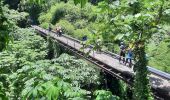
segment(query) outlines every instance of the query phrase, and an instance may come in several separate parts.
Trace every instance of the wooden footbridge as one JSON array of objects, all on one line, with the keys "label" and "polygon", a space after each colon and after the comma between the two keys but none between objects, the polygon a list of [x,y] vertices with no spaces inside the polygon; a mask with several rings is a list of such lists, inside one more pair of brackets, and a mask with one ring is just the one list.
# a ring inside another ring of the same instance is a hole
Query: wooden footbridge
[{"label": "wooden footbridge", "polygon": [[[131,86],[133,86],[134,74],[135,74],[132,69],[122,64],[120,64],[118,60],[117,61],[118,55],[115,54],[110,52],[104,52],[98,53],[90,48],[94,46],[90,46],[82,50],[81,48],[83,47],[80,42],[80,41],[69,36],[65,35],[58,37],[55,32],[49,32],[49,31],[38,26],[32,26],[39,34],[45,37],[49,35],[50,36],[55,40],[62,46],[67,49],[79,56],[83,57],[85,59],[101,68],[104,71],[112,75],[117,78],[122,80]],[[148,76],[150,77],[150,81],[155,97],[160,100],[170,100],[170,74],[160,71],[151,67],[148,67],[148,70],[152,73]],[[88,55],[86,54],[90,51],[91,51]]]}]

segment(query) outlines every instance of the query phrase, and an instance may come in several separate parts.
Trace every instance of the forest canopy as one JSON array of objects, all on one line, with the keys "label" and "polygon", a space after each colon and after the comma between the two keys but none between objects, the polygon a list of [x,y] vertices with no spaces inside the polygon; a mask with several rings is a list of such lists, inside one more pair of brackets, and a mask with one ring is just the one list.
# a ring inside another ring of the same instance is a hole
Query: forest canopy
[{"label": "forest canopy", "polygon": [[[147,67],[148,65],[163,71],[170,73],[170,27],[170,0],[0,0],[0,81],[0,99],[4,100],[19,99],[28,99],[32,100],[36,99],[49,100],[56,100],[57,97],[61,100],[87,100],[91,99],[98,100],[131,100],[135,98],[138,100],[146,99],[147,100],[153,100],[153,96],[149,82]],[[55,41],[49,36],[46,38],[39,36],[35,30],[30,25],[37,25],[48,30],[50,25],[53,31],[55,31],[57,26],[61,26],[63,34],[73,37],[81,41],[85,35],[87,38],[85,45],[93,45],[95,51],[98,45],[96,41],[97,39],[101,39],[101,50],[107,52],[111,52],[119,54],[120,50],[120,43],[123,42],[128,47],[132,47],[134,55],[133,57],[135,74],[134,81],[134,88],[129,88],[129,86],[122,81],[105,73],[94,65],[83,59],[81,59],[60,46],[57,41]]]}]

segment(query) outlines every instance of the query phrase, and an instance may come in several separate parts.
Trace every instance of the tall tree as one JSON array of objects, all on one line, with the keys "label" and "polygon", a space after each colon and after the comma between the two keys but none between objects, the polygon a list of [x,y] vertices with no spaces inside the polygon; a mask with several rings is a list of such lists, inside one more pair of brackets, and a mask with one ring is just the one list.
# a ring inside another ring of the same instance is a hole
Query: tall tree
[{"label": "tall tree", "polygon": [[[163,13],[169,9],[167,6],[165,8],[165,2],[169,4],[169,0],[114,0],[116,1],[112,3],[115,5],[103,6],[103,11],[105,11],[109,9],[110,6],[110,11],[115,15],[109,20],[110,19],[105,20],[105,24],[107,22],[113,22],[113,23],[115,27],[107,27],[112,29],[113,30],[117,30],[114,32],[118,32],[118,36],[122,38],[123,39],[127,39],[134,43],[134,54],[135,55],[134,60],[135,61],[134,68],[136,75],[135,73],[134,92],[134,98],[138,100],[148,100],[152,99],[152,95],[149,84],[148,74],[147,65],[148,61],[146,57],[145,47],[146,43],[154,33],[163,33],[163,31],[161,27],[161,22],[163,15]],[[76,4],[80,3],[83,7],[85,4],[86,0],[74,0]],[[104,1],[108,2],[108,0]],[[105,29],[107,29],[107,28],[106,26]]]},{"label": "tall tree", "polygon": [[9,31],[8,27],[9,29],[9,24],[8,20],[4,14],[3,5],[2,0],[0,0],[0,51],[2,51],[7,45],[9,41],[9,32],[8,29]]}]

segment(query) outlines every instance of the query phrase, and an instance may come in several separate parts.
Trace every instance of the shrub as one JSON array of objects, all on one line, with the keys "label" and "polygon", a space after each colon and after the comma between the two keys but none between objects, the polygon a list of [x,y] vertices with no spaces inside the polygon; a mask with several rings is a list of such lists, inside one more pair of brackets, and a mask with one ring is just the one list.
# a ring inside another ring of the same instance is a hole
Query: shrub
[{"label": "shrub", "polygon": [[41,13],[40,17],[39,18],[40,24],[44,23],[45,22],[49,23],[50,21],[52,24],[56,24],[56,22],[60,20],[60,17],[61,19],[64,15],[65,11],[65,4],[63,3],[56,3],[55,5],[50,8],[50,11],[49,9],[45,15],[45,13]]},{"label": "shrub", "polygon": [[52,14],[50,13],[44,14],[46,13],[41,13],[41,14],[38,20],[39,20],[40,24],[49,23],[50,23],[52,16]]},{"label": "shrub", "polygon": [[43,28],[48,29],[49,25],[49,23],[45,22],[44,24],[43,22],[40,26]]},{"label": "shrub", "polygon": [[[170,66],[170,61],[169,63],[170,57],[170,51],[169,53],[170,49],[169,46],[168,46],[170,42],[166,41],[162,41],[158,47],[154,50],[150,51],[151,60],[150,58],[149,63],[149,65],[157,68],[158,69],[159,69],[166,72],[170,72],[170,68],[167,66]],[[151,48],[153,47],[148,47]]]},{"label": "shrub", "polygon": [[81,19],[81,13],[80,8],[72,5],[67,4],[66,12],[65,19],[71,22],[75,22],[77,19]]},{"label": "shrub", "polygon": [[63,16],[64,18],[65,9],[63,8],[60,8],[56,9],[52,16],[51,22],[52,24],[56,24],[57,20],[58,22]]},{"label": "shrub", "polygon": [[118,97],[114,95],[111,95],[113,94],[109,91],[103,90],[96,90],[94,93],[94,94],[96,97],[96,99],[94,100],[119,100],[119,97]]},{"label": "shrub", "polygon": [[90,34],[91,34],[88,30],[87,28],[83,29],[79,29],[75,30],[73,36],[78,39],[82,40],[82,38],[85,34],[88,38],[90,38]]},{"label": "shrub", "polygon": [[63,30],[63,32],[69,35],[73,35],[74,31],[74,27],[69,21],[65,20],[60,20],[58,24],[57,22],[57,25],[61,26]]},{"label": "shrub", "polygon": [[77,20],[74,25],[76,28],[81,29],[86,27],[87,23],[87,21],[85,20]]}]

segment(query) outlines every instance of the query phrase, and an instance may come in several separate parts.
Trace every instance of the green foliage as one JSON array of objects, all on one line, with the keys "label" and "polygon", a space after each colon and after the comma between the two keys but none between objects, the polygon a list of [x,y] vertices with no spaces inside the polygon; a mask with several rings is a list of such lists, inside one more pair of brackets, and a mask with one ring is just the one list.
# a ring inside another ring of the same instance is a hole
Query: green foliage
[{"label": "green foliage", "polygon": [[[38,18],[41,12],[44,11],[46,6],[42,4],[39,4],[38,2],[43,0],[21,0],[19,5],[17,6],[19,6],[18,9],[19,11],[23,11],[29,13],[29,23],[32,24],[38,24],[39,23]],[[33,3],[33,1],[36,1],[37,3]]]},{"label": "green foliage", "polygon": [[18,92],[21,92],[22,88],[21,86],[23,85],[24,80],[20,80],[19,78],[24,78],[21,74],[21,76],[16,74],[15,72],[19,69],[28,64],[30,64],[30,62],[33,62],[37,60],[44,59],[46,53],[45,48],[46,50],[46,45],[42,38],[40,36],[36,36],[36,34],[32,31],[29,29],[17,29],[17,27],[14,33],[12,33],[12,34],[14,38],[14,42],[9,44],[9,49],[0,53],[1,58],[0,59],[0,72],[2,73],[0,77],[0,78],[2,81],[2,85],[5,91],[5,95],[10,99],[11,98],[19,98],[20,93]]},{"label": "green foliage", "polygon": [[15,9],[15,11],[18,7],[19,2],[20,4],[20,0],[3,0],[4,2],[4,4],[8,4],[10,9]]},{"label": "green foliage", "polygon": [[[56,63],[55,64],[51,64],[50,61],[45,61],[45,60],[43,61],[39,61],[35,63],[37,64],[33,63],[29,68],[27,65],[27,71],[23,66],[23,69],[19,70],[19,72],[30,76],[27,76],[28,80],[24,83],[25,85],[25,87],[22,92],[22,97],[25,98],[31,99],[35,98],[39,99],[41,98],[45,98],[49,100],[53,100],[57,98],[64,99],[70,98],[79,97],[86,95],[87,91],[83,90],[79,89],[81,88],[76,87],[72,87],[69,83],[63,81],[59,78],[58,77],[58,73],[57,75],[56,69],[61,68],[63,68]],[[76,90],[75,88],[76,88],[78,89]],[[80,92],[83,91],[85,92]],[[25,72],[22,72],[23,71]]]},{"label": "green foliage", "polygon": [[43,24],[50,23],[51,20],[50,19],[52,18],[52,14],[51,13],[45,14],[46,13],[41,13],[40,17],[38,19],[41,25]]},{"label": "green foliage", "polygon": [[[124,0],[120,1],[113,1],[113,4],[109,4],[107,1],[103,2],[100,2],[98,5],[99,9],[97,19],[98,23],[104,23],[104,25],[98,30],[97,31],[98,34],[102,34],[103,38],[103,40],[106,40],[110,38],[119,40],[123,39],[127,41],[133,41],[135,46],[134,52],[135,56],[134,60],[135,60],[134,70],[136,71],[134,95],[135,95],[135,99],[141,100],[143,99],[147,100],[154,99],[150,96],[152,96],[150,92],[150,87],[148,86],[149,82],[147,77],[147,63],[145,55],[145,42],[150,39],[153,34],[157,33],[161,34],[166,32],[161,27],[161,21],[163,17],[163,13],[167,8],[168,10],[167,5],[164,0],[157,0],[153,1],[143,0],[131,1],[127,0]],[[109,36],[110,32],[114,33],[115,34]],[[79,2],[80,2],[84,0],[79,0]]]},{"label": "green foliage", "polygon": [[[12,39],[11,34],[10,36],[10,32],[13,32],[14,28],[18,27],[17,26],[17,25],[20,26],[24,27],[26,23],[27,19],[26,19],[28,16],[28,14],[24,12],[19,13],[18,11],[8,9],[8,7],[3,5],[1,1],[0,2],[0,30],[1,28],[0,33],[0,51],[2,51],[2,49],[7,47],[7,45]],[[24,22],[25,24],[22,23]]]},{"label": "green foliage", "polygon": [[73,37],[78,38],[76,39],[82,40],[83,35],[84,36],[87,36],[87,38],[90,38],[91,31],[90,33],[89,30],[84,28],[85,29],[78,29],[74,31]]},{"label": "green foliage", "polygon": [[42,23],[40,26],[45,29],[48,29],[49,27],[49,23],[45,22],[46,23]]},{"label": "green foliage", "polygon": [[[99,34],[103,34],[103,40],[105,40],[109,39],[109,37],[112,37],[112,39],[119,39],[119,40],[123,39],[127,41],[133,41],[135,45],[135,48],[138,48],[139,52],[134,49],[135,56],[138,56],[135,58],[135,71],[137,71],[135,81],[135,90],[134,95],[135,93],[137,99],[141,100],[143,99],[150,100],[151,98],[150,89],[149,85],[148,87],[149,82],[147,79],[147,68],[146,70],[147,62],[142,58],[145,58],[145,54],[142,53],[145,52],[145,48],[140,48],[140,46],[146,45],[142,42],[144,42],[150,39],[153,34],[157,33],[161,34],[166,32],[161,28],[161,26],[160,21],[162,17],[163,10],[167,9],[168,8],[162,9],[164,5],[164,1],[159,0],[153,1],[142,1],[140,0],[132,2],[127,0],[117,2],[116,0],[113,4],[109,4],[106,2],[101,2],[98,7],[100,8],[99,13],[100,14],[96,20],[100,23],[104,23],[104,26],[101,27],[101,30],[97,30]],[[110,32],[114,33],[115,34],[111,36],[109,36]],[[109,33],[109,34],[106,35],[106,33]],[[144,68],[142,70],[141,66],[142,67]],[[141,74],[143,74],[142,78]],[[144,49],[143,51],[141,50]]]},{"label": "green foliage", "polygon": [[155,33],[152,37],[148,43],[147,48],[147,52],[149,56],[149,66],[152,66],[158,69],[166,72],[170,72],[169,69],[168,65],[169,66],[170,66],[168,61],[169,59],[169,35],[168,36],[169,31],[168,31],[170,27],[170,26],[166,24],[162,26],[164,27],[163,28],[166,30],[167,30],[168,33],[167,34],[163,34]]},{"label": "green foliage", "polygon": [[74,27],[69,21],[65,20],[60,20],[59,23],[56,24],[59,25],[63,28],[63,32],[69,35],[73,35],[74,33],[75,28]]},{"label": "green foliage", "polygon": [[3,100],[8,100],[7,95],[6,97],[4,86],[3,88],[3,84],[4,83],[0,82],[0,99]]},{"label": "green foliage", "polygon": [[119,100],[119,97],[112,95],[113,94],[109,91],[101,90],[96,90],[94,94],[95,94],[96,98],[95,100]]},{"label": "green foliage", "polygon": [[59,22],[59,18],[60,20],[63,16],[64,17],[65,10],[62,6],[61,8],[56,9],[52,16],[51,21],[52,24],[55,24],[58,20]]},{"label": "green foliage", "polygon": [[23,27],[28,26],[25,24],[28,24],[28,19],[27,21],[29,14],[25,12],[19,12],[15,10],[8,9],[8,8],[9,7],[5,6],[3,7],[5,16],[7,17],[11,24],[13,24],[14,28],[16,26]]},{"label": "green foliage", "polygon": [[156,46],[150,43],[148,48],[150,48],[148,52],[149,52],[150,59],[149,64],[150,66],[154,66],[158,69],[163,71],[168,72],[170,73],[170,70],[168,66],[170,66],[169,59],[170,61],[169,54],[170,56],[169,49],[170,49],[169,46],[169,40],[167,37],[167,39],[161,42],[160,42],[158,46]]},{"label": "green foliage", "polygon": [[77,20],[74,25],[76,28],[81,29],[86,27],[87,23],[87,21],[85,20]]},{"label": "green foliage", "polygon": [[136,54],[134,58],[136,58],[134,59],[138,61],[135,61],[134,69],[135,68],[134,70],[136,70],[135,81],[134,86],[135,84],[134,89],[134,98],[136,98],[138,100],[143,100],[141,99],[149,100],[153,100],[152,94],[150,88],[152,88],[148,85],[149,83],[149,79],[148,74],[147,67],[143,67],[146,66],[147,66],[147,62],[148,62],[146,58],[146,55],[144,46],[140,46],[142,47],[136,47],[135,54]]},{"label": "green foliage", "polygon": [[53,60],[58,63],[65,68],[63,72],[62,70],[64,69],[59,69],[59,75],[63,77],[63,79],[67,81],[71,81],[73,86],[81,86],[81,87],[85,86],[89,84],[97,84],[95,85],[99,84],[99,76],[98,78],[99,74],[99,71],[92,66],[94,65],[87,64],[87,62],[83,60],[77,59],[75,57],[67,55],[68,54],[63,54],[58,58]]},{"label": "green foliage", "polygon": [[35,35],[32,30],[31,32],[29,29],[17,29],[13,35],[14,35],[14,39],[15,41],[11,44],[9,44],[10,48],[9,47],[9,52],[5,51],[0,54],[1,56],[0,60],[1,71],[7,73],[11,71],[15,71],[22,66],[28,63],[28,61],[35,61],[40,59],[44,59],[44,58],[46,54],[46,45],[42,38],[38,36],[35,36]]},{"label": "green foliage", "polygon": [[[88,21],[94,21],[95,19],[95,15],[92,11],[93,6],[89,4],[88,5],[87,7],[80,9],[79,6],[75,6],[72,1],[67,2],[69,3],[65,3],[59,2],[61,3],[56,3],[55,5],[51,6],[51,8],[46,12],[48,13],[42,13],[40,17],[39,16],[39,20],[41,24],[46,23],[52,23],[53,25],[58,24],[65,24],[62,26],[66,27],[65,23],[66,24],[69,24],[69,26],[71,26],[70,23],[71,24],[76,28],[82,28],[80,29],[87,27]],[[83,22],[82,20],[83,18]]]},{"label": "green foliage", "polygon": [[0,0],[0,30],[1,28],[0,33],[0,51],[1,51],[6,47],[10,40],[9,36],[9,32],[10,24],[7,18],[7,15],[6,17],[4,12],[6,11],[4,11],[2,1]]},{"label": "green foliage", "polygon": [[88,0],[74,0],[75,5],[76,4],[80,4],[82,6],[80,7],[84,7]]},{"label": "green foliage", "polygon": [[[134,97],[140,99],[152,99],[150,91],[149,82],[147,78],[147,71],[146,67],[147,63],[145,56],[145,46],[142,45],[146,42],[156,33],[159,39],[161,33],[166,33],[162,27],[164,23],[168,23],[167,19],[169,18],[169,2],[162,0],[136,0],[131,1],[127,0],[111,1],[105,0],[104,2],[100,2],[97,6],[93,6],[86,1],[88,0],[74,0],[74,4],[80,4],[82,8],[79,7],[79,5],[75,6],[72,1],[65,3],[60,2],[57,0],[21,0],[19,7],[19,11],[25,11],[29,12],[33,24],[36,24],[40,22],[41,26],[47,29],[50,23],[62,26],[64,33],[65,33],[81,40],[84,35],[88,36],[87,44],[93,44],[97,48],[96,40],[98,36],[102,39],[101,45],[105,46],[111,51],[118,47],[114,45],[118,43],[114,40],[120,40],[124,39],[126,42],[132,41],[135,45],[134,54],[135,52],[135,68],[136,72]],[[14,43],[10,43],[8,50],[0,53],[0,72],[3,73],[0,77],[2,81],[0,85],[0,94],[3,99],[48,99],[50,100],[58,98],[64,99],[85,99],[89,92],[81,89],[93,84],[97,86],[99,83],[98,71],[84,61],[65,54],[61,55],[58,59],[59,53],[59,46],[52,40],[48,38],[48,43],[46,44],[42,38],[37,36],[29,29],[19,29],[16,25],[23,27],[25,27],[28,18],[28,14],[24,12],[20,13],[14,10],[10,10],[2,4],[0,4],[0,29],[1,27],[0,36],[0,52],[10,41],[9,35],[13,35],[14,39]],[[161,42],[158,49],[149,50],[150,55],[152,56],[150,64],[156,66],[163,66],[163,70],[168,71],[167,66],[169,66],[169,57],[163,57],[169,54],[169,38],[165,41]],[[102,91],[96,91],[97,100],[104,99],[116,99],[109,91]],[[53,60],[52,61],[44,60],[45,56]],[[4,1],[12,7],[14,6],[9,3],[9,0]],[[13,2],[15,8],[19,0]],[[158,43],[164,39],[160,39],[155,43]],[[14,24],[14,28],[10,27]],[[57,27],[53,26],[54,30]]]},{"label": "green foliage", "polygon": [[[87,62],[83,60],[77,59],[75,57],[64,54],[58,58],[51,60],[44,60],[47,53],[46,48],[47,50],[47,44],[42,37],[38,36],[30,29],[25,29],[17,28],[14,33],[11,34],[14,36],[14,42],[10,46],[11,48],[7,50],[0,53],[1,58],[0,59],[0,70],[1,74],[0,78],[2,82],[0,86],[1,89],[0,94],[4,100],[8,98],[9,99],[20,99],[18,98],[27,99],[44,99],[53,100],[59,98],[63,100],[68,99],[75,99],[82,100],[86,99],[91,92],[86,90],[80,89],[85,87],[90,84],[94,84],[99,85],[98,77],[99,73],[93,66],[94,65],[87,64]],[[53,44],[54,40],[50,42]]]},{"label": "green foliage", "polygon": [[41,24],[45,22],[48,23],[53,23],[55,26],[55,23],[64,15],[60,15],[64,13],[65,13],[65,8],[66,10],[65,5],[64,3],[58,3],[60,4],[57,3],[54,5],[47,11],[49,13],[44,13],[44,12],[40,14],[42,15],[38,18],[40,23]]}]

